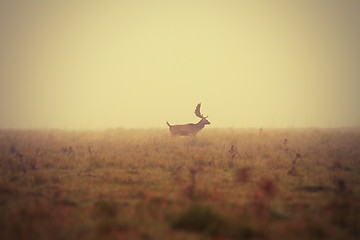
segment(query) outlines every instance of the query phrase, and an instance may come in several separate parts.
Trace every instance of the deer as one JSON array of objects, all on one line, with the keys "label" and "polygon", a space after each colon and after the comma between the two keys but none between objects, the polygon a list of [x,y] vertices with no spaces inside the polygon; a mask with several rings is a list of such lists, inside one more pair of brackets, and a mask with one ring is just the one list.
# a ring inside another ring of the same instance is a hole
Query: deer
[{"label": "deer", "polygon": [[201,115],[200,109],[201,107],[201,103],[198,103],[194,112],[197,117],[201,118],[201,120],[197,123],[196,124],[192,123],[180,125],[171,125],[167,122],[166,122],[169,127],[170,132],[172,136],[196,136],[197,133],[204,128],[205,125],[210,124],[210,123],[207,119],[208,116],[204,117],[202,113]]}]

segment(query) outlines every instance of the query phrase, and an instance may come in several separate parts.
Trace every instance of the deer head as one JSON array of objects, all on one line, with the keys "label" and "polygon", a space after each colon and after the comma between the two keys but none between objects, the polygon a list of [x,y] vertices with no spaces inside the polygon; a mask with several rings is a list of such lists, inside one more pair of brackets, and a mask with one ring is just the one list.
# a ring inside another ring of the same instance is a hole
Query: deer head
[{"label": "deer head", "polygon": [[207,120],[207,117],[209,116],[204,117],[202,113],[201,115],[200,109],[201,107],[201,103],[199,103],[196,107],[196,108],[194,112],[197,117],[201,118],[201,119],[200,123],[201,121],[204,125],[209,124],[211,123]]}]

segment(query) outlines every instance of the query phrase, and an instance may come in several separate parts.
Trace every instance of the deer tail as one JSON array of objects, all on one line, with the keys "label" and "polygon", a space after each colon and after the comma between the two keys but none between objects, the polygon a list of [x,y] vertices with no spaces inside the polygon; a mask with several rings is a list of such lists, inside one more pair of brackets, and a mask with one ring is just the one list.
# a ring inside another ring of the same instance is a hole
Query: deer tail
[{"label": "deer tail", "polygon": [[172,126],[166,121],[167,125],[170,127]]}]

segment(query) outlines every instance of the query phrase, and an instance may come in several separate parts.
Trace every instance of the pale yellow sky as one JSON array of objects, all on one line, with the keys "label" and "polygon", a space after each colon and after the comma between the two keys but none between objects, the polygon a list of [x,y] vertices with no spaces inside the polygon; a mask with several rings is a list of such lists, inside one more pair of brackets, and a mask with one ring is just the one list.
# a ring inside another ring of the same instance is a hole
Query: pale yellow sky
[{"label": "pale yellow sky", "polygon": [[165,121],[175,124],[199,121],[192,112],[198,102],[202,102],[204,115],[209,115],[211,127],[323,127],[360,126],[360,1],[353,0],[337,1],[327,0],[309,1],[229,1],[183,1],[82,1],[0,0],[0,128],[62,128],[167,127]]}]

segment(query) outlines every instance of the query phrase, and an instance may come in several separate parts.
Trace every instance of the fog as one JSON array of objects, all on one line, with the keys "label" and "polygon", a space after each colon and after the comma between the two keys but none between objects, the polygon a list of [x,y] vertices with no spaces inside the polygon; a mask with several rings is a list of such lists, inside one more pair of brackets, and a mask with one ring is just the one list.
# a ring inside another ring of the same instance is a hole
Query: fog
[{"label": "fog", "polygon": [[360,126],[360,13],[360,1],[244,1],[31,1],[0,1],[0,128],[72,128],[76,129],[99,128],[167,128],[165,120],[173,124],[195,122],[199,120],[193,112],[197,103],[202,102],[202,113],[207,115],[212,127],[347,127]]}]

